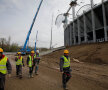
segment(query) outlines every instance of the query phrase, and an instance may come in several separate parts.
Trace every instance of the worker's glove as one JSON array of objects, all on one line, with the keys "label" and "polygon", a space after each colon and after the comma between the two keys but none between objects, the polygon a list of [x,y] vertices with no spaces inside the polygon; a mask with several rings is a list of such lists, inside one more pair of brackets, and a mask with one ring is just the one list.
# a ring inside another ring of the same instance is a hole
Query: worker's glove
[{"label": "worker's glove", "polygon": [[11,74],[8,74],[9,79],[11,76]]}]

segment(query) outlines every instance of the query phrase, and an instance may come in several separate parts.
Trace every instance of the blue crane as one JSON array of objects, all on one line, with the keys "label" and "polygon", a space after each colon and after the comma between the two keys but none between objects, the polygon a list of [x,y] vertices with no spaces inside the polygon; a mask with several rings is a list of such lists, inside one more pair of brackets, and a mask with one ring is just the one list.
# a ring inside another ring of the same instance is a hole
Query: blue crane
[{"label": "blue crane", "polygon": [[30,35],[34,24],[39,11],[42,4],[43,0],[41,0],[37,10],[34,18],[29,31],[27,35],[27,37],[24,44],[23,48],[20,50],[22,54],[25,54],[30,52],[31,50],[28,48],[27,44],[29,40]]}]

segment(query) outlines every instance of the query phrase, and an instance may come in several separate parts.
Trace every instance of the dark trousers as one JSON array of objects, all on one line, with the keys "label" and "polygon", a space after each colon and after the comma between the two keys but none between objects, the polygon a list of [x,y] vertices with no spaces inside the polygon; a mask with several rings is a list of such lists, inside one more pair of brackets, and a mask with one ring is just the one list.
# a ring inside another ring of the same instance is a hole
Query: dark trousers
[{"label": "dark trousers", "polygon": [[29,74],[32,75],[34,66],[30,67],[29,68]]},{"label": "dark trousers", "polygon": [[21,76],[22,76],[22,65],[16,65],[16,75]]},{"label": "dark trousers", "polygon": [[69,72],[64,72],[62,76],[62,79],[63,87],[66,88],[66,85],[69,80],[71,77],[71,73]]},{"label": "dark trousers", "polygon": [[1,77],[0,78],[0,90],[4,90],[5,82],[5,76]]}]

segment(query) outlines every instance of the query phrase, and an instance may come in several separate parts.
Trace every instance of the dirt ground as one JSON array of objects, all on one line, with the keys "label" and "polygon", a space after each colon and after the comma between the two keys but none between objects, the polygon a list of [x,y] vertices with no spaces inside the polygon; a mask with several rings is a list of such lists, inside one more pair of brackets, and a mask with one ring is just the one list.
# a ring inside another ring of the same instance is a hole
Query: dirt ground
[{"label": "dirt ground", "polygon": [[[108,43],[106,43],[102,44],[85,45],[70,47],[68,48],[70,52],[71,62],[72,73],[72,77],[68,83],[68,86],[69,90],[108,90],[108,67],[107,60],[108,54],[107,56],[108,50]],[[11,78],[8,78],[7,76],[6,82],[6,86],[5,90],[63,90],[62,87],[61,79],[62,75],[59,70],[59,59],[62,54],[63,56],[63,50],[60,50],[47,55],[41,57],[41,60],[39,68],[39,75],[34,75],[34,78],[28,78],[28,68],[27,66],[23,67],[23,78],[21,79],[17,79],[19,78],[15,77],[15,62],[14,60],[15,56],[13,55],[8,55],[9,58],[11,62],[12,66],[13,69]],[[79,60],[79,62],[75,62],[72,58],[75,58]],[[26,56],[24,56],[25,66],[26,64]]]}]

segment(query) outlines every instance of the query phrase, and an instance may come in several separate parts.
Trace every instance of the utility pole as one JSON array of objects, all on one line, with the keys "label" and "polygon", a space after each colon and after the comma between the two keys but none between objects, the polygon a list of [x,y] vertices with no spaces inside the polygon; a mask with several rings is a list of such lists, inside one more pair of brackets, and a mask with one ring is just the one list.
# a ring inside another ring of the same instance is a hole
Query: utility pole
[{"label": "utility pole", "polygon": [[91,8],[93,8],[94,4],[93,0],[90,0],[91,4]]},{"label": "utility pole", "polygon": [[50,45],[50,49],[52,49],[52,35],[53,23],[53,17],[54,15],[52,13],[52,17],[51,28],[51,36]]},{"label": "utility pole", "polygon": [[36,52],[37,40],[38,32],[37,30],[36,36],[35,47],[34,52],[35,50],[35,54]]}]

